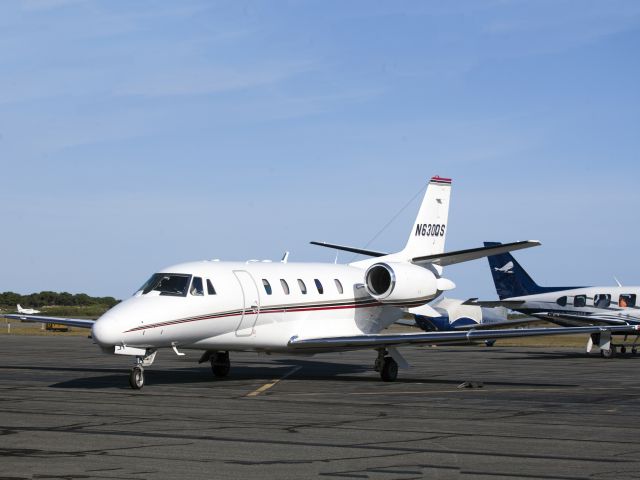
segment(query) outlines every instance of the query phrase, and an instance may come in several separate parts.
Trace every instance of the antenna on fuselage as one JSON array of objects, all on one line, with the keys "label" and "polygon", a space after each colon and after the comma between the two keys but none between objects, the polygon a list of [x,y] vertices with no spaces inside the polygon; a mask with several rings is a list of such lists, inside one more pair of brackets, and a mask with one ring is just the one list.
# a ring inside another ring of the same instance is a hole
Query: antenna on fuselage
[{"label": "antenna on fuselage", "polygon": [[286,250],[281,260],[281,263],[288,263],[288,259],[290,252]]},{"label": "antenna on fuselage", "polygon": [[334,260],[334,264],[337,264],[338,259],[339,251],[336,250],[336,254]]},{"label": "antenna on fuselage", "polygon": [[613,277],[616,282],[618,286],[618,287],[622,287],[623,286],[619,280],[614,276],[615,277]]}]

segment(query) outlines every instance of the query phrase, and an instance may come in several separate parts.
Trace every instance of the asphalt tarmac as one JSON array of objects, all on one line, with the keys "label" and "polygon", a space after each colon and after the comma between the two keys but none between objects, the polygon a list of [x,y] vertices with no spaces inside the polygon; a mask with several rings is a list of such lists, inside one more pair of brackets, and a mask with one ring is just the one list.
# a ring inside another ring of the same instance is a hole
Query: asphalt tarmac
[{"label": "asphalt tarmac", "polygon": [[[0,342],[0,479],[145,479],[264,478],[391,479],[438,478],[620,479],[640,477],[640,390],[637,373],[640,357],[605,359],[570,348],[466,347],[408,348],[401,350],[413,366],[393,383],[383,383],[372,369],[374,351],[351,352],[303,358],[258,355],[251,353],[231,354],[232,368],[229,378],[214,381],[208,365],[197,365],[197,352],[181,358],[166,350],[159,353],[154,365],[146,370],[146,386],[139,392],[128,388],[128,358],[104,355],[90,340],[80,337],[38,337],[1,335]],[[466,380],[482,388],[457,388]]]}]

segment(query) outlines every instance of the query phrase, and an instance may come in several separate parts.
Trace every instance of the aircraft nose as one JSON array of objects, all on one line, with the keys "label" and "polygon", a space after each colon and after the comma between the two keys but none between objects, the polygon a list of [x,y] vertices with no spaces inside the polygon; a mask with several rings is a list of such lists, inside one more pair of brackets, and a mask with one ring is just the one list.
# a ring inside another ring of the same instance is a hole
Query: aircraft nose
[{"label": "aircraft nose", "polygon": [[109,315],[104,315],[96,321],[92,327],[92,337],[96,343],[103,347],[113,346],[120,343],[120,338],[118,324],[115,318]]}]

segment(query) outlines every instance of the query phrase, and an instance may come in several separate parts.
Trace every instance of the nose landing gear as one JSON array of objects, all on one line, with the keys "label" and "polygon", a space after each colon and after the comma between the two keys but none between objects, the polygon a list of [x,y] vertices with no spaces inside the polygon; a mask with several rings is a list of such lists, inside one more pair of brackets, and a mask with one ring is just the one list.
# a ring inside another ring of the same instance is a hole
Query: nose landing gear
[{"label": "nose landing gear", "polygon": [[129,383],[132,389],[139,390],[144,386],[144,370],[142,366],[138,365],[132,368],[129,377]]},{"label": "nose landing gear", "polygon": [[147,349],[144,355],[135,356],[135,363],[130,372],[129,379],[129,384],[132,389],[139,390],[143,387],[145,382],[144,375],[144,367],[151,366],[155,359],[157,350],[153,349]]}]

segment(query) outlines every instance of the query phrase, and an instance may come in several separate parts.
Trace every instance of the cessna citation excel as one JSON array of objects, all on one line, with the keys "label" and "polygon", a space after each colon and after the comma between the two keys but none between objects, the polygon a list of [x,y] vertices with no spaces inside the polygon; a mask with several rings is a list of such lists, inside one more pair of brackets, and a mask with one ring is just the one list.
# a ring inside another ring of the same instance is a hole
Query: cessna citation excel
[{"label": "cessna citation excel", "polygon": [[337,245],[321,244],[328,247],[365,254],[374,258],[348,264],[294,263],[259,261],[237,262],[203,261],[174,265],[153,274],[133,296],[117,305],[93,323],[89,321],[35,316],[28,319],[91,327],[93,340],[107,353],[131,356],[135,361],[129,377],[131,388],[138,389],[144,385],[144,368],[151,366],[159,348],[171,349],[178,355],[185,355],[181,350],[191,349],[203,351],[199,362],[210,362],[215,376],[224,378],[230,370],[229,352],[247,350],[267,353],[306,354],[358,349],[376,349],[375,369],[384,381],[396,380],[398,367],[407,368],[408,364],[396,347],[413,344],[438,344],[480,341],[499,338],[572,333],[589,333],[625,327],[592,327],[531,329],[479,330],[388,334],[380,333],[416,306],[423,305],[454,287],[454,283],[442,276],[444,266],[538,245],[536,240],[444,253],[451,184],[451,179],[433,177],[430,182],[405,248],[398,253],[388,254]]}]

